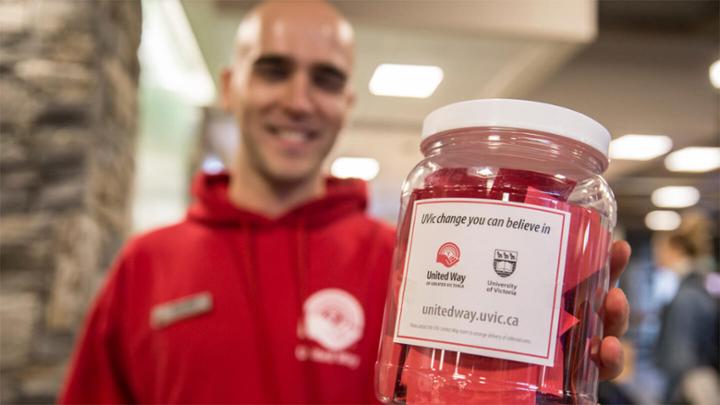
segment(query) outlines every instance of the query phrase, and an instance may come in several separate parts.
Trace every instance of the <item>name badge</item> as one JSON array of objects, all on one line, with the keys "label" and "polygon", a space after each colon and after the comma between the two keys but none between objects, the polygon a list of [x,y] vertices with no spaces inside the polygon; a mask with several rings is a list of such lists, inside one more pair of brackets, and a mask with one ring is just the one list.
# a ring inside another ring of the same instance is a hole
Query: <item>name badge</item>
[{"label": "name badge", "polygon": [[155,329],[160,329],[178,321],[196,316],[209,312],[212,308],[212,295],[208,292],[203,292],[192,295],[173,300],[162,304],[156,305],[152,310],[150,320],[151,327]]}]

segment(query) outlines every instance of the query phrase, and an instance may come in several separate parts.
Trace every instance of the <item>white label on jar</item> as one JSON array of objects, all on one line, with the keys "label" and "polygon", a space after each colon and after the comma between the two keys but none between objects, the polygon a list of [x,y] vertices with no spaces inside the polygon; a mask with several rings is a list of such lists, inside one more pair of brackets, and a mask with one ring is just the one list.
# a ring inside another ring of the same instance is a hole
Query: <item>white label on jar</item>
[{"label": "white label on jar", "polygon": [[534,205],[481,199],[444,198],[421,200],[414,203],[406,258],[399,296],[400,309],[397,314],[394,342],[442,349],[547,366],[553,366],[559,316],[570,216],[568,212]]}]

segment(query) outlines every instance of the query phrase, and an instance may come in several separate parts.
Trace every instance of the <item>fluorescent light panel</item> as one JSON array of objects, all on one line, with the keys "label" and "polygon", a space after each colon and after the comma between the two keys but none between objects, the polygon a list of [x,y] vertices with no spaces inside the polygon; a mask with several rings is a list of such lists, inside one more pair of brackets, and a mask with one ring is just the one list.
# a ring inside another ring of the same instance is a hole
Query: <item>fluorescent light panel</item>
[{"label": "fluorescent light panel", "polygon": [[688,147],[676,151],[668,155],[665,159],[665,166],[668,170],[676,172],[704,172],[714,170],[720,168],[720,147]]},{"label": "fluorescent light panel", "polygon": [[697,204],[700,198],[700,192],[695,187],[687,186],[667,186],[655,190],[651,196],[651,200],[655,206],[666,208],[685,208]]},{"label": "fluorescent light panel", "polygon": [[627,160],[635,160],[646,161],[669,152],[672,148],[672,140],[668,136],[662,135],[652,135],[628,134],[614,140],[610,143],[609,154],[612,159]]},{"label": "fluorescent light panel", "polygon": [[333,176],[340,178],[359,178],[368,181],[376,177],[379,172],[379,165],[378,161],[372,158],[356,157],[339,157],[331,164],[331,172]]},{"label": "fluorescent light panel", "polygon": [[676,229],[681,224],[681,218],[679,214],[673,211],[661,210],[656,210],[647,214],[645,218],[645,223],[648,228],[655,231],[668,231]]},{"label": "fluorescent light panel", "polygon": [[216,174],[221,172],[225,170],[225,166],[223,162],[222,162],[220,158],[214,155],[210,155],[205,158],[202,163],[202,169],[205,173],[212,174]]},{"label": "fluorescent light panel", "polygon": [[710,80],[713,86],[716,88],[720,89],[720,60],[718,60],[711,65],[709,69],[709,74]]},{"label": "fluorescent light panel", "polygon": [[380,96],[410,97],[415,98],[426,98],[431,96],[443,78],[443,71],[439,66],[417,65],[387,64],[381,64],[376,69],[369,83],[369,89],[372,94]]}]

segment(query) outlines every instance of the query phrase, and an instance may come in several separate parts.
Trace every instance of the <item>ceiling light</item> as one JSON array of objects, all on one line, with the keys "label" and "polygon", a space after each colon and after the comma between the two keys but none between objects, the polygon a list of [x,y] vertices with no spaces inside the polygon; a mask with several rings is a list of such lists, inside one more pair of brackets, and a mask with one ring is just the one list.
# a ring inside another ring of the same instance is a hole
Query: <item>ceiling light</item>
[{"label": "ceiling light", "polygon": [[486,177],[492,176],[494,174],[492,170],[490,168],[486,167],[483,168],[479,170],[476,170],[476,173]]},{"label": "ceiling light", "polygon": [[700,192],[695,187],[687,186],[668,186],[654,190],[651,196],[651,200],[654,205],[665,208],[682,208],[691,206],[697,204],[700,198]]},{"label": "ceiling light", "polygon": [[709,69],[709,73],[710,79],[711,82],[714,87],[720,89],[720,60],[718,60],[711,65]]},{"label": "ceiling light", "polygon": [[372,158],[352,157],[339,157],[331,164],[331,172],[333,176],[340,178],[359,178],[368,181],[376,177],[379,172],[379,165],[378,161]]},{"label": "ceiling light", "polygon": [[372,94],[380,96],[391,96],[402,97],[425,98],[431,96],[443,78],[443,72],[441,68],[436,66],[418,65],[384,64],[380,64],[376,69],[369,83],[369,89]]},{"label": "ceiling light", "polygon": [[645,223],[648,228],[655,231],[668,231],[676,229],[681,224],[681,218],[679,214],[673,211],[657,210],[647,214],[645,218]]},{"label": "ceiling light", "polygon": [[609,154],[612,159],[631,160],[639,160],[643,161],[651,159],[664,154],[672,149],[672,140],[668,136],[660,135],[648,135],[628,134],[614,140],[610,143]]},{"label": "ceiling light", "polygon": [[221,159],[215,155],[209,155],[203,160],[202,164],[202,168],[203,172],[210,174],[216,174],[220,173],[225,170],[225,166]]},{"label": "ceiling light", "polygon": [[665,166],[668,170],[678,172],[704,172],[714,170],[720,168],[720,147],[688,147],[676,151],[668,155],[665,159]]}]

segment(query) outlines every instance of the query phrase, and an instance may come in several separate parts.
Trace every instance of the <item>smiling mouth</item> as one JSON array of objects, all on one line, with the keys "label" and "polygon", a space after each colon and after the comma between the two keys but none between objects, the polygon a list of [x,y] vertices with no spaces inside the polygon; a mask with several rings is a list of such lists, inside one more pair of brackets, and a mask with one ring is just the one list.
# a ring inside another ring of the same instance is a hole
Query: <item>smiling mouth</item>
[{"label": "smiling mouth", "polygon": [[294,143],[303,143],[311,141],[317,138],[317,132],[310,130],[306,130],[290,129],[272,125],[267,125],[266,128],[270,134],[279,139],[283,141]]}]

